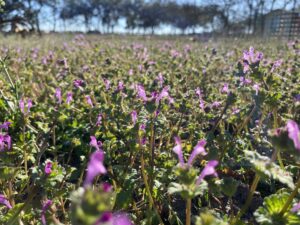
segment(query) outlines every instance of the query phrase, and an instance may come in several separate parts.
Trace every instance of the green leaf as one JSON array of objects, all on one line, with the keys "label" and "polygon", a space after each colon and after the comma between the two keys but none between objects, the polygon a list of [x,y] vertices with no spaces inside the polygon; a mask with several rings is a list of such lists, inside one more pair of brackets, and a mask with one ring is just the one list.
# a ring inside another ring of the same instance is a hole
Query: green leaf
[{"label": "green leaf", "polygon": [[259,175],[263,177],[267,177],[278,181],[288,186],[289,188],[294,189],[295,186],[293,180],[291,173],[288,172],[281,169],[278,165],[273,162],[272,163],[269,157],[263,156],[258,153],[254,151],[250,151],[244,150],[247,159],[253,166],[255,170]]},{"label": "green leaf", "polygon": [[289,211],[291,210],[289,208],[286,213],[282,216],[280,213],[289,196],[289,193],[281,191],[280,191],[275,194],[269,196],[264,199],[263,206],[259,207],[254,214],[255,217],[257,222],[262,225],[299,225],[300,223],[300,216]]}]

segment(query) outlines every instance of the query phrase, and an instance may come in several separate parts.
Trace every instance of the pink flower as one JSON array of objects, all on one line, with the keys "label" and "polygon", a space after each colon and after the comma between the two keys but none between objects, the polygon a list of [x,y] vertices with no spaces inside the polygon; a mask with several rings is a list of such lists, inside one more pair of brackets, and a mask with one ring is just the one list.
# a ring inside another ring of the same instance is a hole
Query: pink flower
[{"label": "pink flower", "polygon": [[90,96],[88,95],[86,95],[85,98],[88,104],[93,108],[94,106]]},{"label": "pink flower", "polygon": [[299,211],[300,207],[300,202],[298,203],[294,206],[293,207],[291,210],[291,212],[294,212],[295,213]]},{"label": "pink flower", "polygon": [[29,99],[27,101],[27,110],[25,113],[25,102],[22,98],[19,102],[19,107],[21,111],[24,115],[27,115],[30,111],[31,107],[33,106],[32,101],[33,100]]},{"label": "pink flower", "polygon": [[0,194],[0,204],[2,204],[6,206],[7,208],[11,209],[12,207],[10,203],[4,195]]},{"label": "pink flower", "polygon": [[131,116],[133,124],[135,125],[137,120],[137,113],[135,110],[131,112]]},{"label": "pink flower", "polygon": [[103,163],[104,161],[104,154],[102,150],[97,150],[90,156],[90,160],[88,164],[86,178],[84,182],[84,186],[91,185],[95,177],[100,174],[106,174],[106,169]]},{"label": "pink flower", "polygon": [[45,165],[45,167],[44,171],[46,175],[50,175],[52,172],[52,162],[48,161]]},{"label": "pink flower", "polygon": [[0,134],[0,152],[6,150],[4,149],[10,150],[11,148],[11,138],[10,136],[6,134],[4,135]]},{"label": "pink flower", "polygon": [[73,85],[77,88],[82,88],[83,84],[84,86],[84,81],[80,79],[76,79],[73,81]]},{"label": "pink flower", "polygon": [[148,98],[147,98],[145,90],[143,86],[141,85],[137,85],[137,93],[140,98],[144,101],[148,101]]},{"label": "pink flower", "polygon": [[228,83],[225,83],[221,90],[221,93],[227,93],[228,95],[229,91],[229,87]]},{"label": "pink flower", "polygon": [[110,88],[110,81],[108,79],[104,79],[104,83],[106,87],[106,90],[109,90]]},{"label": "pink flower", "polygon": [[0,129],[4,129],[4,130],[8,131],[9,127],[11,124],[11,122],[4,122],[4,123],[0,125]]},{"label": "pink flower", "polygon": [[207,163],[205,167],[202,171],[196,182],[196,185],[199,185],[203,179],[207,176],[212,175],[216,177],[218,176],[216,171],[215,168],[218,164],[218,161],[214,160],[212,160]]},{"label": "pink flower", "polygon": [[96,126],[100,126],[102,123],[102,114],[98,114],[96,125]]},{"label": "pink flower", "polygon": [[66,103],[68,104],[73,100],[73,96],[72,92],[68,92],[67,95]]},{"label": "pink flower", "polygon": [[43,203],[42,207],[41,220],[43,225],[44,225],[48,224],[46,222],[46,215],[45,217],[46,212],[48,209],[52,204],[53,203],[52,200],[47,200]]},{"label": "pink flower", "polygon": [[124,214],[114,214],[111,212],[104,212],[101,216],[93,225],[103,225],[107,224],[116,225],[132,225],[132,224],[128,217]]},{"label": "pink flower", "polygon": [[59,104],[63,103],[62,102],[61,89],[60,88],[56,88],[55,95],[56,98]]},{"label": "pink flower", "polygon": [[293,142],[296,149],[300,151],[300,132],[299,127],[295,121],[289,120],[287,123],[286,128],[288,132],[288,136]]},{"label": "pink flower", "polygon": [[190,156],[188,160],[188,165],[191,166],[194,160],[199,154],[203,155],[203,156],[207,154],[207,153],[204,148],[205,144],[206,146],[206,141],[204,140],[200,140],[194,148],[193,151]]},{"label": "pink flower", "polygon": [[101,141],[97,141],[96,137],[94,136],[90,136],[90,146],[94,147],[97,151],[98,151],[102,150],[100,149],[102,146],[102,142]]},{"label": "pink flower", "polygon": [[258,92],[260,88],[260,85],[256,83],[256,84],[253,85],[253,89],[255,90],[257,96],[258,94]]},{"label": "pink flower", "polygon": [[176,144],[174,148],[173,147],[173,151],[176,155],[177,154],[179,162],[181,166],[184,166],[184,160],[183,156],[182,147],[181,141],[179,137],[175,137],[174,140],[175,138],[175,142]]}]

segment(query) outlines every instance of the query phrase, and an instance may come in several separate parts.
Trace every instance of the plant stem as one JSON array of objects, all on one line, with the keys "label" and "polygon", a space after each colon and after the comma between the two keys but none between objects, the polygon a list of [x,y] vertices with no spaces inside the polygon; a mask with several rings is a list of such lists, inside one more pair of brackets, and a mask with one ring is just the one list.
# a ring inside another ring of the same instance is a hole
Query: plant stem
[{"label": "plant stem", "polygon": [[149,200],[150,204],[149,205],[150,211],[152,208],[153,207],[157,216],[159,220],[159,224],[163,225],[164,224],[162,219],[156,206],[152,196],[148,182],[148,178],[145,172],[145,165],[143,153],[143,147],[142,147],[140,139],[139,140],[139,146],[141,150],[141,172],[144,184],[145,184],[145,186]]},{"label": "plant stem", "polygon": [[251,186],[250,191],[247,197],[246,202],[241,209],[237,215],[231,222],[230,224],[234,224],[233,225],[237,223],[238,221],[247,210],[251,203],[253,198],[254,193],[257,187],[258,183],[260,179],[260,177],[256,172],[256,174]]},{"label": "plant stem", "polygon": [[187,199],[186,204],[186,225],[191,225],[191,199],[189,199],[191,198]]},{"label": "plant stem", "polygon": [[287,210],[291,204],[292,202],[292,201],[297,194],[298,192],[299,187],[300,189],[300,177],[299,177],[295,188],[291,194],[290,195],[288,199],[280,212],[280,215],[284,215],[284,214]]},{"label": "plant stem", "polygon": [[151,155],[151,159],[150,163],[151,167],[150,176],[150,190],[152,194],[153,188],[154,172],[154,168],[155,164],[154,166],[155,150],[155,140],[154,135],[155,137],[154,119],[154,114],[153,116],[151,126],[151,138],[150,143]]}]

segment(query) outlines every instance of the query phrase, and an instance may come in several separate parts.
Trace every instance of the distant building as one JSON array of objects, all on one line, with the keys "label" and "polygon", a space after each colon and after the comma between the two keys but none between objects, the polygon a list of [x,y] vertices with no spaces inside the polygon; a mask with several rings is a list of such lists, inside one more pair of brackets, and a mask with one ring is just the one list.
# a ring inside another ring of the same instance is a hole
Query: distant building
[{"label": "distant building", "polygon": [[275,10],[265,15],[265,17],[263,33],[265,37],[278,37],[295,38],[299,38],[300,36],[300,12],[294,12],[282,10]]}]

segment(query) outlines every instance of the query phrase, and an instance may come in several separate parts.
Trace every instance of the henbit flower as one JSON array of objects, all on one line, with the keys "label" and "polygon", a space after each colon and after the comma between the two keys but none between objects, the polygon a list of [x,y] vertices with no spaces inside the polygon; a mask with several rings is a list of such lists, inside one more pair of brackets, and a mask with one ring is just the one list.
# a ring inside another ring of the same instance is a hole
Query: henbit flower
[{"label": "henbit flower", "polygon": [[291,212],[294,212],[295,213],[299,211],[300,209],[300,202],[296,204],[296,206],[295,204],[291,210]]},{"label": "henbit flower", "polygon": [[174,99],[170,97],[169,92],[169,86],[165,86],[167,87],[164,87],[160,94],[156,97],[156,101],[155,99],[156,104],[160,104],[158,103],[164,98],[168,98],[170,104],[174,103]]},{"label": "henbit flower", "polygon": [[181,141],[179,137],[176,137],[174,138],[176,145],[173,149],[173,151],[176,155],[177,154],[179,162],[181,166],[184,166],[185,163],[184,162],[183,154],[182,149]]},{"label": "henbit flower", "polygon": [[4,130],[8,131],[9,127],[11,124],[11,122],[6,122],[8,121],[4,122],[4,123],[0,125],[0,129],[4,129]]},{"label": "henbit flower", "polygon": [[4,135],[0,134],[0,152],[4,151],[5,149],[10,150],[11,148],[11,138],[10,136],[6,134]]},{"label": "henbit flower", "polygon": [[137,93],[140,98],[144,101],[148,101],[148,98],[147,98],[145,90],[143,86],[141,85],[137,85]]},{"label": "henbit flower", "polygon": [[44,225],[48,224],[46,222],[46,218],[45,216],[46,212],[48,209],[52,204],[53,203],[52,200],[47,200],[43,203],[42,207],[41,220],[43,225]]},{"label": "henbit flower", "polygon": [[205,144],[206,146],[206,141],[204,140],[200,140],[194,148],[193,151],[190,156],[188,160],[188,165],[191,166],[194,160],[199,154],[203,155],[203,156],[207,154],[207,153],[204,148]]},{"label": "henbit flower", "polygon": [[195,91],[195,93],[199,96],[197,97],[202,98],[201,90],[198,86]]},{"label": "henbit flower", "polygon": [[32,100],[30,99],[27,100],[27,112],[25,112],[25,102],[22,98],[19,102],[19,107],[22,113],[25,115],[29,113],[31,108],[33,105]]},{"label": "henbit flower", "polygon": [[227,83],[225,83],[222,88],[221,91],[221,93],[227,93],[228,95],[229,91],[229,84]]},{"label": "henbit flower", "polygon": [[73,85],[77,88],[82,88],[83,84],[84,86],[84,81],[80,79],[76,79],[73,81]]},{"label": "henbit flower", "polygon": [[296,149],[300,151],[300,132],[299,127],[295,121],[291,120],[290,119],[287,123],[286,128],[288,132],[288,136],[293,142]]},{"label": "henbit flower", "polygon": [[162,73],[159,73],[156,79],[158,81],[160,85],[161,86],[162,86],[164,82],[164,78]]},{"label": "henbit flower", "polygon": [[106,174],[107,171],[106,170],[105,166],[103,165],[104,157],[104,152],[101,150],[97,150],[90,156],[90,160],[88,164],[87,170],[87,174],[84,182],[84,186],[86,186],[91,185],[95,177],[100,174]]},{"label": "henbit flower", "polygon": [[131,118],[134,125],[136,124],[137,118],[137,113],[135,110],[131,112]]},{"label": "henbit flower", "polygon": [[256,83],[256,84],[253,85],[253,89],[255,90],[257,96],[258,94],[258,92],[260,88],[260,85]]},{"label": "henbit flower", "polygon": [[294,98],[294,99],[296,102],[300,102],[300,94],[297,94]]},{"label": "henbit flower", "polygon": [[25,104],[23,99],[20,99],[19,103],[19,107],[22,113],[24,114],[25,112],[24,108],[25,110]]},{"label": "henbit flower", "polygon": [[107,91],[108,90],[110,89],[110,81],[108,79],[104,79],[104,83]]},{"label": "henbit flower", "polygon": [[218,164],[218,161],[216,160],[212,160],[208,162],[205,167],[201,172],[196,182],[196,185],[199,185],[203,179],[207,176],[212,175],[216,177],[218,176],[216,171],[215,168]]},{"label": "henbit flower", "polygon": [[67,95],[66,103],[69,104],[70,104],[70,103],[73,99],[73,93],[72,92],[68,92]]},{"label": "henbit flower", "polygon": [[105,192],[111,192],[113,188],[112,185],[106,182],[102,183],[101,187],[102,185],[102,190]]},{"label": "henbit flower", "polygon": [[111,212],[104,212],[101,216],[93,225],[103,225],[107,224],[116,225],[132,225],[132,224],[128,217],[124,214],[114,214]]},{"label": "henbit flower", "polygon": [[128,72],[128,73],[131,77],[133,74],[133,69],[130,69]]},{"label": "henbit flower", "polygon": [[94,106],[90,96],[88,95],[86,95],[85,98],[88,104],[93,108]]},{"label": "henbit flower", "polygon": [[12,207],[10,203],[4,195],[0,194],[0,204],[2,204],[6,206],[7,208],[11,209]]},{"label": "henbit flower", "polygon": [[200,101],[199,106],[203,111],[205,109],[205,105],[203,100],[201,98]]},{"label": "henbit flower", "polygon": [[100,126],[102,123],[102,114],[100,114],[102,113],[98,114],[96,125],[96,126]]},{"label": "henbit flower", "polygon": [[118,87],[117,90],[119,91],[123,91],[124,89],[124,85],[123,81],[119,81],[118,83]]},{"label": "henbit flower", "polygon": [[97,151],[100,151],[102,146],[102,142],[101,141],[97,141],[97,140],[95,136],[90,136],[90,146],[94,147]]},{"label": "henbit flower", "polygon": [[221,106],[221,102],[219,101],[215,101],[211,104],[211,108],[217,108]]},{"label": "henbit flower", "polygon": [[247,85],[252,83],[252,81],[250,79],[243,77],[240,78],[241,85]]},{"label": "henbit flower", "polygon": [[283,60],[281,59],[278,60],[273,63],[272,69],[271,67],[271,72],[274,72],[274,70],[280,67],[283,62]]},{"label": "henbit flower", "polygon": [[62,102],[61,89],[60,88],[56,88],[55,95],[56,98],[59,104],[63,103]]},{"label": "henbit flower", "polygon": [[144,124],[142,124],[139,126],[139,130],[144,131],[146,130],[146,125]]},{"label": "henbit flower", "polygon": [[46,175],[50,175],[52,172],[52,162],[48,161],[49,162],[46,162],[45,166],[44,171]]}]

